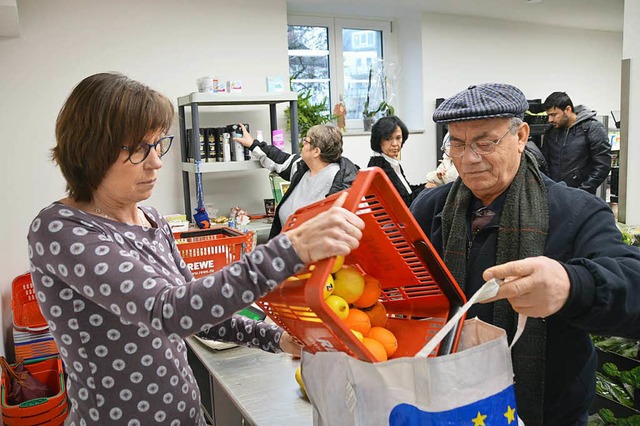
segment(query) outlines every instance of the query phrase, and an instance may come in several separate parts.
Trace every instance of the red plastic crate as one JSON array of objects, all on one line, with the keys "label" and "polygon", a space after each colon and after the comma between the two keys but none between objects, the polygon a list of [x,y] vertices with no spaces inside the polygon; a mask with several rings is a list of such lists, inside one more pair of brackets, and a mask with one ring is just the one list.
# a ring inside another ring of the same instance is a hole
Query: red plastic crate
[{"label": "red plastic crate", "polygon": [[178,248],[188,267],[196,278],[210,274],[233,262],[240,260],[241,255],[252,250],[253,234],[249,233],[245,234],[228,226],[208,229],[189,231],[174,234]]},{"label": "red plastic crate", "polygon": [[7,400],[9,378],[3,372],[1,384],[1,410],[4,424],[26,425],[55,424],[62,424],[67,414],[67,401],[63,367],[60,357],[51,357],[51,358],[29,361],[25,361],[25,368],[31,373],[34,378],[47,385],[54,393],[50,396],[30,400],[17,405],[10,405]]},{"label": "red plastic crate", "polygon": [[[387,328],[393,332],[398,340],[398,349],[392,358],[415,355],[424,345],[466,301],[465,296],[385,174],[379,167],[361,170],[348,193],[344,208],[357,214],[365,223],[363,237],[358,248],[345,258],[344,265],[355,265],[380,281],[383,292],[380,299],[388,312]],[[324,301],[323,288],[336,258],[330,258],[315,264],[308,280],[286,281],[257,302],[270,318],[298,339],[309,352],[342,351],[363,360],[374,361],[374,357],[328,306]],[[341,193],[336,194],[299,210],[284,225],[283,232],[292,229],[330,207]],[[464,317],[439,346],[436,352],[440,355],[455,352]]]},{"label": "red plastic crate", "polygon": [[12,295],[11,300],[13,315],[13,322],[16,327],[23,330],[30,329],[41,329],[47,327],[47,323],[42,314],[36,298],[30,273],[26,273],[15,278],[12,283]]}]

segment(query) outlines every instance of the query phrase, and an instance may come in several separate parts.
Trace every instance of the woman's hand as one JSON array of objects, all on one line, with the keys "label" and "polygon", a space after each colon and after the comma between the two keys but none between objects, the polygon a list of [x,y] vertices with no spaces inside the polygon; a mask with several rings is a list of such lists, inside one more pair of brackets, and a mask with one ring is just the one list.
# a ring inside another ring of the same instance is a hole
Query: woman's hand
[{"label": "woman's hand", "polygon": [[285,331],[281,336],[280,341],[280,347],[282,351],[287,353],[291,355],[292,357],[297,358],[301,357],[302,346],[295,341],[289,333]]},{"label": "woman's hand", "polygon": [[297,227],[285,233],[292,243],[294,249],[304,263],[308,263],[339,255],[345,256],[358,247],[364,227],[364,222],[357,215],[342,208],[348,194],[345,192],[336,200],[330,209],[321,213]]},{"label": "woman's hand", "polygon": [[243,133],[241,138],[238,138],[234,137],[233,140],[241,144],[246,147],[250,147],[253,143],[254,140],[250,133],[247,130],[245,126],[241,123],[238,124],[241,128]]}]

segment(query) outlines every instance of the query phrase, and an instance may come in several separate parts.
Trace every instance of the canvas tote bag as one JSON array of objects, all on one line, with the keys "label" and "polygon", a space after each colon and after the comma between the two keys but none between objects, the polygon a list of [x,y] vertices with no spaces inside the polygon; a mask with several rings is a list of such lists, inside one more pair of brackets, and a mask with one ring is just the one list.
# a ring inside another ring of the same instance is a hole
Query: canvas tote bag
[{"label": "canvas tote bag", "polygon": [[[464,322],[462,333],[457,352],[449,355],[426,358],[422,356],[401,358],[379,363],[364,362],[339,352],[302,353],[302,376],[308,396],[313,406],[315,426],[384,426],[509,425],[522,425],[517,416],[510,350],[504,330],[477,319],[471,319]],[[468,301],[460,315],[476,302],[492,295],[480,295],[482,289]],[[446,334],[446,330],[432,338],[430,343],[433,348]],[[448,324],[456,323],[459,318],[453,317]],[[523,329],[526,316],[517,327]]]}]

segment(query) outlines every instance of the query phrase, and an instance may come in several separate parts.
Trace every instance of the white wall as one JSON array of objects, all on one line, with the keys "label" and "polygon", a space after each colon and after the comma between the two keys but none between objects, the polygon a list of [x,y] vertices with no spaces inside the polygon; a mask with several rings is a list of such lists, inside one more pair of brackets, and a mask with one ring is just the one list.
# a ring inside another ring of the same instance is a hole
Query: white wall
[{"label": "white wall", "polygon": [[543,100],[554,91],[566,91],[575,104],[584,104],[597,111],[601,115],[608,115],[610,110],[619,110],[620,96],[620,60],[622,53],[622,33],[573,29],[488,19],[446,15],[424,14],[422,35],[423,59],[425,127],[427,135],[435,133],[431,116],[435,108],[435,98],[447,98],[473,84],[492,82],[510,83],[520,88],[529,99],[539,98]]},{"label": "white wall", "polygon": [[[3,330],[10,325],[10,280],[28,269],[26,238],[29,223],[39,210],[50,202],[64,196],[64,184],[59,172],[49,159],[49,151],[53,147],[55,119],[64,100],[74,85],[90,74],[105,71],[120,71],[164,93],[172,100],[196,90],[196,78],[213,73],[223,79],[241,79],[246,92],[265,93],[265,76],[279,75],[287,78],[286,0],[237,0],[230,2],[203,0],[112,0],[101,2],[90,2],[79,0],[21,0],[18,5],[21,30],[19,39],[0,39],[0,125],[1,133],[0,177],[3,204],[0,213],[0,272]],[[150,203],[166,213],[183,211],[179,148],[176,144],[165,162],[165,167]],[[223,178],[226,192],[235,184],[236,199],[228,202],[241,205],[248,199],[257,199],[262,210],[262,199],[271,195],[266,175],[255,181],[241,173],[233,179]],[[268,114],[265,109],[264,124],[256,123],[267,130]],[[206,182],[209,192],[216,183]]]}]

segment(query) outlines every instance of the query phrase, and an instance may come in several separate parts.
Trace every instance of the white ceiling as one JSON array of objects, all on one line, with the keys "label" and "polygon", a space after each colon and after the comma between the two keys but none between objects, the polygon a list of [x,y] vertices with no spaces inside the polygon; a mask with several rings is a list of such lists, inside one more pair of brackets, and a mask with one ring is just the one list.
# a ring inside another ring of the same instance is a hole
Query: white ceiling
[{"label": "white ceiling", "polygon": [[[568,27],[607,31],[622,32],[623,24],[624,0],[542,0],[536,3],[525,0],[340,0],[286,0],[289,12],[320,14],[334,16],[339,15],[391,19],[407,16],[411,16],[417,12],[438,13],[471,16]],[[0,0],[0,37],[19,37],[19,21],[16,0]]]},{"label": "white ceiling", "polygon": [[352,16],[392,19],[421,12],[471,16],[567,27],[607,31],[622,32],[623,24],[624,0],[543,0],[537,3],[520,0],[340,0],[287,0],[288,12],[314,14]]}]

